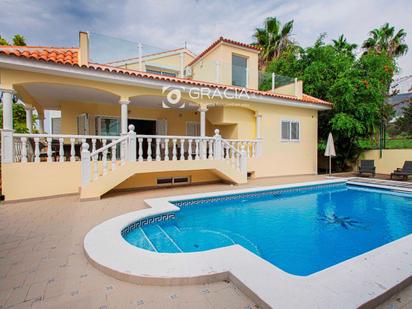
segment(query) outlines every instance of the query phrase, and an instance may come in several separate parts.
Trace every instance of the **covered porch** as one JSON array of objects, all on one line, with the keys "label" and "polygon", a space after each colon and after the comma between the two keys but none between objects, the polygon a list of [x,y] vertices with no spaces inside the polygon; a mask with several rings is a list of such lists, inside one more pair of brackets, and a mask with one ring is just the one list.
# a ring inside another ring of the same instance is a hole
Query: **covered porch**
[{"label": "covered porch", "polygon": [[[261,155],[260,132],[260,116],[245,108],[237,107],[240,112],[252,119],[253,128],[237,128],[240,125],[223,121],[223,107],[214,105],[213,102],[197,102],[183,97],[180,106],[171,108],[164,105],[165,96],[157,91],[141,90],[138,95],[122,96],[101,88],[57,83],[32,82],[17,84],[11,89],[2,89],[3,117],[2,144],[3,181],[6,200],[10,200],[72,193],[81,191],[88,198],[97,198],[114,188],[125,189],[204,182],[213,182],[218,179],[234,183],[245,182],[248,171],[247,162]],[[20,99],[26,106],[26,125],[29,133],[16,133],[13,129],[12,109],[14,97]],[[44,127],[44,114],[49,110],[61,112],[59,132],[45,132]],[[31,178],[27,185],[37,188],[23,196],[11,188],[17,176],[24,179]],[[50,187],[51,183],[62,181],[52,175],[58,176],[60,172],[67,177],[62,186],[54,184],[52,189],[36,191],[41,184],[32,185],[34,178],[46,175],[50,178],[43,182],[43,186]],[[139,173],[151,179],[149,182],[140,180],[132,181]],[[32,121],[33,110],[37,111],[39,122],[37,127]],[[7,195],[8,188],[11,194]],[[140,165],[130,166],[135,163]]]}]

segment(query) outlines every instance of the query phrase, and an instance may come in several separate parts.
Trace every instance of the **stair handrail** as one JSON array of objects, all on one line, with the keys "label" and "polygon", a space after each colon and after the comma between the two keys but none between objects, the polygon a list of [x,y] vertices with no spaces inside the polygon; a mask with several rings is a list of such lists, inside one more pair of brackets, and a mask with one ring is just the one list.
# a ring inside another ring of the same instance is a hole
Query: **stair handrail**
[{"label": "stair handrail", "polygon": [[231,145],[227,140],[221,138],[222,146],[225,145],[227,149],[228,149],[232,150],[235,155],[236,159],[237,158],[236,162],[236,166],[239,171],[246,176],[247,172],[247,155],[244,144],[243,146],[242,144],[240,148],[240,151],[236,148]]},{"label": "stair handrail", "polygon": [[107,174],[107,151],[112,148],[112,170],[116,169],[116,158],[115,153],[117,145],[121,143],[121,160],[120,164],[124,166],[126,158],[128,146],[130,135],[129,133],[98,149],[90,153],[89,148],[89,144],[85,143],[82,144],[81,157],[81,170],[82,186],[89,184],[91,180],[91,158],[93,165],[93,179],[97,179],[98,175],[98,164],[97,159],[99,154],[102,153],[103,160],[103,169]]}]

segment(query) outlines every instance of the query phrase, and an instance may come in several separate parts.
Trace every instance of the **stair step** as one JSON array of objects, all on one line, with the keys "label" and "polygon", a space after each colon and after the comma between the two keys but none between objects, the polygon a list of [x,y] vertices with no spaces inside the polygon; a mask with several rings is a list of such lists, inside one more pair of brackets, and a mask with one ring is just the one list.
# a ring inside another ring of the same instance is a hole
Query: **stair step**
[{"label": "stair step", "polygon": [[137,228],[126,234],[125,239],[131,244],[144,249],[151,251],[156,251],[156,250],[150,242],[145,233],[143,233],[142,229],[138,228]]},{"label": "stair step", "polygon": [[157,225],[148,225],[143,227],[142,229],[146,234],[152,244],[153,244],[157,251],[162,252],[166,252],[175,253],[182,252],[181,250],[171,238],[160,226],[156,224]]}]

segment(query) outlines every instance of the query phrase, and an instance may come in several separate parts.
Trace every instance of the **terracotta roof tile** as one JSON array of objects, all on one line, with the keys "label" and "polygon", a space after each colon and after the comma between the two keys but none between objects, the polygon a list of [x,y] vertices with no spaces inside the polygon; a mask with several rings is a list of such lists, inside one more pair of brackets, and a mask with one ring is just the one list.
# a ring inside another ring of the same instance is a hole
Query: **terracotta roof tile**
[{"label": "terracotta roof tile", "polygon": [[[226,85],[175,77],[143,72],[140,71],[92,63],[80,66],[78,63],[78,48],[67,48],[27,47],[12,47],[8,46],[4,48],[0,45],[0,54],[2,54],[19,57],[23,57],[36,60],[68,65],[82,67],[80,68],[90,69],[112,73],[123,74],[140,78],[144,78],[188,85],[192,86],[216,88],[224,90],[237,90],[239,91],[244,88],[234,86]],[[248,94],[251,94],[277,98],[306,103],[316,104],[331,107],[332,103],[303,94],[302,100],[294,96],[277,94],[269,91],[262,91],[251,89],[246,89]]]},{"label": "terracotta roof tile", "polygon": [[78,48],[66,48],[54,47],[32,46],[0,46],[0,53],[8,55],[13,55],[18,57],[22,57],[39,60],[57,62],[55,63],[72,64],[70,65],[78,64]]},{"label": "terracotta roof tile", "polygon": [[219,39],[215,41],[208,47],[203,51],[194,59],[187,65],[190,66],[197,62],[199,60],[210,51],[216,47],[219,43],[224,42],[230,44],[236,45],[242,47],[252,49],[256,51],[260,51],[261,49],[257,47],[252,45],[239,42],[221,37]]}]

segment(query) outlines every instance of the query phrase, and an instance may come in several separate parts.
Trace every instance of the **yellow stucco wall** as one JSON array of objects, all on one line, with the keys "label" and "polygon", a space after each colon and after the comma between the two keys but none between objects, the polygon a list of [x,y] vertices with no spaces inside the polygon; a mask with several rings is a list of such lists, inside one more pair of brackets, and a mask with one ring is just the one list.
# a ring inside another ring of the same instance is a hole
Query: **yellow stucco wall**
[{"label": "yellow stucco wall", "polygon": [[[278,176],[282,175],[317,174],[317,131],[318,115],[316,110],[304,109],[289,107],[273,106],[261,104],[256,106],[258,112],[263,115],[261,129],[263,154],[261,158],[250,160],[249,165],[249,171],[256,171],[256,177]],[[289,141],[287,142],[281,141],[281,120],[292,120],[300,122],[300,141]]]},{"label": "yellow stucco wall", "polygon": [[[14,163],[2,165],[2,188],[6,201],[22,200],[26,199],[48,197],[59,195],[74,194],[78,194],[81,180],[81,162],[65,162],[61,163],[57,162],[43,162],[38,164],[34,163]],[[137,174],[131,177],[115,188],[118,189],[125,189],[151,187],[156,186],[156,179],[160,177],[173,177],[186,176],[190,177],[192,183],[212,182],[219,181],[220,177],[208,170],[189,170],[187,171],[179,171],[156,173],[147,173]],[[196,165],[195,160],[192,165]],[[98,169],[101,170],[101,165]]]},{"label": "yellow stucco wall", "polygon": [[372,150],[366,151],[360,156],[359,161],[355,168],[356,171],[360,163],[360,160],[365,159],[375,160],[376,172],[384,174],[389,174],[398,168],[401,168],[406,160],[412,161],[412,149],[385,149],[382,154],[382,158],[379,158],[379,150]]},{"label": "yellow stucco wall", "polygon": [[206,81],[216,83],[216,61],[220,61],[220,83],[228,85],[232,85],[232,56],[233,54],[245,57],[247,58],[248,78],[248,88],[254,89],[258,89],[258,53],[250,50],[223,43],[221,43],[214,49],[205,55],[202,60],[198,61],[192,67],[193,79],[196,80]]},{"label": "yellow stucco wall", "polygon": [[[165,69],[161,71],[171,71],[180,72],[180,55],[178,54],[163,56],[160,53],[158,57],[143,58],[143,66],[149,69],[152,67],[160,67]],[[183,53],[183,63],[185,67],[190,62],[195,58],[193,56],[187,53]],[[138,60],[132,62],[122,66],[130,69],[139,70],[139,64]]]},{"label": "yellow stucco wall", "polygon": [[171,172],[151,173],[147,173],[137,174],[129,178],[116,187],[115,189],[126,189],[140,187],[155,187],[157,184],[157,178],[180,177],[190,177],[192,183],[197,183],[212,182],[219,181],[219,177],[211,171],[203,171],[193,170],[191,171],[175,171]]},{"label": "yellow stucco wall", "polygon": [[[214,102],[198,101],[203,104],[215,104],[220,107],[210,107],[206,114],[207,120],[207,135],[212,136],[215,128],[220,128],[223,138],[254,139],[256,134],[255,113],[262,114],[261,132],[262,140],[262,157],[248,160],[248,171],[254,171],[256,177],[307,174],[317,173],[317,111],[311,109],[259,103],[248,101],[233,100],[219,101]],[[77,192],[80,182],[80,163],[45,163],[36,164],[2,164],[3,192],[7,199],[19,199]],[[1,69],[1,86],[5,88],[23,86],[27,83],[36,83],[68,85],[93,88],[109,92],[119,97],[125,98],[143,95],[153,95],[161,97],[161,90],[138,87],[130,85],[79,79],[6,69]],[[71,102],[59,102],[62,114],[62,133],[71,134],[77,134],[77,115],[84,113],[89,113],[90,133],[95,134],[93,116],[120,116],[120,104],[100,104],[81,101]],[[139,107],[131,103],[129,107],[129,118],[146,119],[168,119],[168,135],[186,135],[186,121],[199,121],[199,114],[193,110],[152,109]],[[281,119],[300,121],[300,142],[282,142],[280,136]],[[30,100],[30,94],[22,92],[23,100]],[[199,179],[209,179],[210,175],[203,174]],[[42,108],[41,102],[34,102],[36,107]],[[395,167],[390,167],[391,170],[402,165],[400,161]],[[240,104],[244,106],[233,106],[232,103]]]},{"label": "yellow stucco wall", "polygon": [[[63,102],[61,105],[61,118],[62,116],[61,128],[62,134],[77,134],[77,116],[83,113],[87,113],[89,117],[89,134],[96,134],[95,123],[95,117],[100,116],[120,117],[120,105],[116,104],[100,104],[76,102]],[[130,119],[139,119],[156,120],[167,119],[168,124],[167,133],[169,135],[186,135],[186,123],[191,121],[196,122],[200,122],[200,117],[197,111],[180,110],[172,109],[158,109],[140,108],[130,103],[128,107],[129,112],[128,117]],[[208,122],[206,124],[206,134],[209,136],[213,136],[214,126]]]}]

